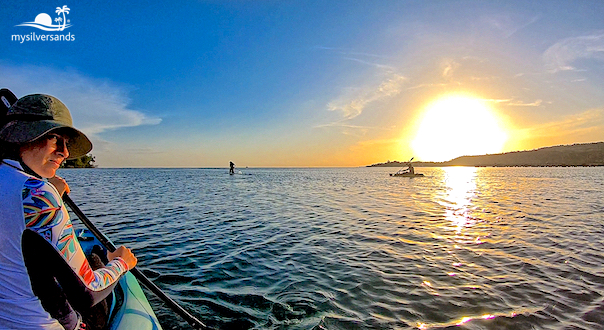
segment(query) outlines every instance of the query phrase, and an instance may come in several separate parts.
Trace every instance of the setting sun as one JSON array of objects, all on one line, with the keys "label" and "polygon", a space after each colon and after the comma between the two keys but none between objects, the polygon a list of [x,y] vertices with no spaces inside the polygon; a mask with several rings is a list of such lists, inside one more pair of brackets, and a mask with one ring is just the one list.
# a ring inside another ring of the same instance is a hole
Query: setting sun
[{"label": "setting sun", "polygon": [[437,100],[427,106],[419,124],[417,133],[411,145],[418,158],[425,161],[444,161],[466,155],[476,155],[501,152],[507,139],[507,135],[492,110],[480,100],[465,96],[448,96]]}]

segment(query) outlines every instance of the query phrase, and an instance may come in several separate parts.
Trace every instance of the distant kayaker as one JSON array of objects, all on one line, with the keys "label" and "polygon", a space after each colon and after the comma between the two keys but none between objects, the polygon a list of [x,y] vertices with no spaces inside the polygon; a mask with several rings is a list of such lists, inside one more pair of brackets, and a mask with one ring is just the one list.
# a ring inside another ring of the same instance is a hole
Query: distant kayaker
[{"label": "distant kayaker", "polygon": [[235,169],[235,165],[231,160],[230,162],[230,167],[229,174],[235,174],[234,169]]},{"label": "distant kayaker", "polygon": [[411,174],[415,174],[414,169],[414,167],[410,164],[412,163],[408,163],[408,167],[406,171]]},{"label": "distant kayaker", "polygon": [[24,96],[11,106],[3,119],[5,124],[0,131],[0,329],[82,329],[83,324],[81,315],[110,294],[121,275],[136,265],[137,260],[130,250],[121,245],[114,253],[107,253],[108,263],[93,271],[74,233],[69,215],[61,197],[63,193],[70,191],[68,184],[54,174],[64,160],[84,156],[93,148],[90,140],[81,132],[73,127],[70,112],[62,102],[53,96],[36,94]]}]

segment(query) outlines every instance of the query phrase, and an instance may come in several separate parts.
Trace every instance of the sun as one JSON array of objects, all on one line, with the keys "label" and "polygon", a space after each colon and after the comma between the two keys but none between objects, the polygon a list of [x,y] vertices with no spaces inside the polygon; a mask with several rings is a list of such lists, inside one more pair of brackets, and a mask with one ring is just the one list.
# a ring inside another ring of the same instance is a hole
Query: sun
[{"label": "sun", "polygon": [[493,111],[479,99],[466,96],[446,96],[435,101],[427,106],[419,124],[417,133],[411,145],[418,159],[425,161],[446,161],[460,156],[471,155],[477,155],[501,152],[508,136]]}]

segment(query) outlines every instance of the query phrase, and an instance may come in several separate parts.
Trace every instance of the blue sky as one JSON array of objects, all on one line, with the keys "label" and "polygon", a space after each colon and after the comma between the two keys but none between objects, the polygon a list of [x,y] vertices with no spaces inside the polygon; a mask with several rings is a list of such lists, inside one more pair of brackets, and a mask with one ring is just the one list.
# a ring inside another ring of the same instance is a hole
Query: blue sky
[{"label": "blue sky", "polygon": [[[388,160],[405,160],[416,155],[410,145],[426,105],[445,94],[461,93],[483,101],[497,114],[510,137],[502,151],[530,149],[548,145],[604,141],[604,2],[598,1],[262,1],[142,1],[122,3],[80,1],[76,3],[39,1],[3,3],[4,18],[0,25],[0,84],[21,96],[37,92],[55,95],[70,107],[76,126],[89,134],[95,146],[93,152],[100,167],[226,167],[231,159],[239,166],[360,166]],[[17,24],[33,21],[40,12],[57,19],[56,8],[66,5],[70,10],[66,16],[71,27],[53,33]],[[73,41],[14,41],[12,35],[72,34]]]}]

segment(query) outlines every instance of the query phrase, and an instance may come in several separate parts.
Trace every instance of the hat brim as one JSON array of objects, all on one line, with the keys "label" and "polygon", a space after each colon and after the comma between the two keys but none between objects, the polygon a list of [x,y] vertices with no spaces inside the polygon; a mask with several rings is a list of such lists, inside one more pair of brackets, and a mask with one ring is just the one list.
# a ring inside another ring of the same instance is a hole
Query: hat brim
[{"label": "hat brim", "polygon": [[85,134],[78,130],[70,126],[65,125],[52,120],[45,120],[30,122],[17,120],[10,122],[4,126],[0,132],[0,138],[5,141],[11,143],[24,143],[31,142],[56,129],[65,129],[70,137],[68,146],[69,156],[67,159],[75,159],[83,156],[92,150],[92,144]]}]

